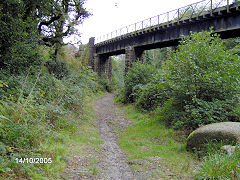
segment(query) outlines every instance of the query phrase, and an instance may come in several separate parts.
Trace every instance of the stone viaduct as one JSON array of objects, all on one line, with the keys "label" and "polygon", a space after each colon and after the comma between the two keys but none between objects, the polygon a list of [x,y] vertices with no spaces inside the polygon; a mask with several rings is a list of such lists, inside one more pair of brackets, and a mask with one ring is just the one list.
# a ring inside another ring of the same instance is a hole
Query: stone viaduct
[{"label": "stone viaduct", "polygon": [[[95,43],[95,38],[93,37],[89,39],[89,45],[90,57],[89,64],[100,76],[104,73],[106,73],[108,78],[111,79],[112,69],[112,63],[111,56],[122,54],[125,54],[125,72],[127,72],[131,66],[132,62],[138,60],[143,61],[144,50],[147,50],[171,46],[176,46],[181,36],[188,36],[192,32],[199,32],[204,30],[208,30],[212,27],[214,32],[219,33],[222,38],[240,37],[240,3],[230,3],[229,0],[222,0],[217,7],[214,7],[214,0],[205,0],[200,2],[159,15],[134,24],[124,27],[105,36],[104,41]],[[165,16],[165,21],[160,19]],[[201,11],[198,7],[204,7]],[[205,5],[206,2],[209,5]]]}]

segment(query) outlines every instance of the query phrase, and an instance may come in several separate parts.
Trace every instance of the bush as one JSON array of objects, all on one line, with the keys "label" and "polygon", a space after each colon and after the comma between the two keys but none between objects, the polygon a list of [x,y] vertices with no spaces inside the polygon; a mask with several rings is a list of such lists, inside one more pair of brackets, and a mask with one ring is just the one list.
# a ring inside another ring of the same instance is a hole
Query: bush
[{"label": "bush", "polygon": [[56,59],[49,61],[46,63],[46,67],[48,68],[49,73],[54,75],[57,79],[62,79],[62,78],[67,76],[69,74],[69,70],[66,62],[63,61],[57,58]]},{"label": "bush", "polygon": [[[172,53],[170,57],[170,61],[166,62],[163,67],[164,74],[164,78],[171,88],[171,105],[167,103],[167,109],[172,108],[175,114],[165,118],[165,120],[177,128],[183,127],[189,129],[196,128],[202,125],[215,122],[228,121],[237,121],[238,119],[237,115],[233,113],[234,108],[236,104],[239,92],[239,58],[230,51],[224,50],[223,41],[216,35],[211,35],[211,32],[193,33],[190,37],[184,37],[181,41],[178,50]],[[164,107],[158,111],[164,115],[166,112]]]},{"label": "bush", "polygon": [[132,103],[136,101],[138,95],[135,93],[134,92],[134,88],[136,92],[136,88],[138,88],[134,86],[144,85],[152,81],[154,73],[155,75],[157,71],[152,65],[146,65],[139,63],[141,62],[136,62],[135,64],[134,62],[132,67],[126,75],[124,79],[125,86],[124,89],[123,94],[124,92],[123,98],[121,101],[124,103]]},{"label": "bush", "polygon": [[142,87],[141,92],[139,90],[139,96],[136,101],[136,105],[139,109],[148,111],[152,111],[156,109],[158,106],[162,106],[167,99],[168,97],[168,88],[166,83],[161,82],[161,84],[159,81],[159,84],[150,83]]},{"label": "bush", "polygon": [[103,76],[99,78],[98,81],[99,84],[103,91],[112,92],[113,90],[113,86],[109,80],[108,80],[106,76]]},{"label": "bush", "polygon": [[236,107],[238,106],[240,77],[239,73],[240,69],[240,59],[233,50],[225,50],[223,43],[219,36],[210,32],[193,33],[191,36],[182,38],[179,47],[174,51],[170,52],[168,56],[169,60],[162,63],[161,69],[154,68],[153,65],[137,63],[134,64],[125,77],[125,86],[118,96],[117,100],[124,103],[134,103],[141,110],[152,111],[156,109],[158,115],[158,119],[175,128],[181,128],[191,130],[203,125],[216,122],[231,121],[239,121],[239,111]]}]

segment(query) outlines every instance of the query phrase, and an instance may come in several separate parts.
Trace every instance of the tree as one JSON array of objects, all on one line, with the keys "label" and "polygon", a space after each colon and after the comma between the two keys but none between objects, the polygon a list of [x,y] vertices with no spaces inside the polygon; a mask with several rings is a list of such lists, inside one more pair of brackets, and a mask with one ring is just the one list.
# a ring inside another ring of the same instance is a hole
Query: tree
[{"label": "tree", "polygon": [[76,26],[82,23],[84,19],[88,17],[90,14],[83,6],[85,2],[85,0],[55,0],[50,2],[50,6],[53,7],[45,14],[43,14],[43,16],[39,18],[38,30],[42,37],[41,40],[44,44],[50,47],[56,46],[55,47],[55,55],[57,55],[58,50],[59,50],[63,43],[62,38],[74,34],[78,34],[78,29],[77,31]]},{"label": "tree", "polygon": [[55,56],[63,43],[62,38],[77,32],[76,25],[82,23],[84,19],[90,15],[83,6],[86,0],[0,0],[0,33],[1,37],[0,42],[0,67],[13,73],[19,73],[32,66],[40,65],[41,63],[40,57],[37,49],[39,44],[47,45],[47,46],[55,48]]},{"label": "tree", "polygon": [[37,44],[38,34],[36,30],[37,24],[37,20],[32,15],[31,10],[27,9],[27,5],[24,1],[8,0],[2,0],[0,3],[0,36],[1,34],[0,43],[0,67],[13,73],[18,73],[31,66],[40,65],[40,60],[37,51],[36,52]]}]

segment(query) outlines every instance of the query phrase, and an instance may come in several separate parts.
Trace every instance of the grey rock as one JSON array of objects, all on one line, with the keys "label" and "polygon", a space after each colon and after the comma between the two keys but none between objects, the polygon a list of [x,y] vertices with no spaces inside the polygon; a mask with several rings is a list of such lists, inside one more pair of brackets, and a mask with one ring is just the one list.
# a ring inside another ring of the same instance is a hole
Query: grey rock
[{"label": "grey rock", "polygon": [[220,123],[215,123],[207,125],[204,126],[197,129],[190,134],[187,139],[187,150],[192,150],[195,148],[200,148],[210,141],[214,141],[214,140],[218,141],[222,141],[227,143],[231,142],[240,143],[240,123],[238,122],[222,122]]}]

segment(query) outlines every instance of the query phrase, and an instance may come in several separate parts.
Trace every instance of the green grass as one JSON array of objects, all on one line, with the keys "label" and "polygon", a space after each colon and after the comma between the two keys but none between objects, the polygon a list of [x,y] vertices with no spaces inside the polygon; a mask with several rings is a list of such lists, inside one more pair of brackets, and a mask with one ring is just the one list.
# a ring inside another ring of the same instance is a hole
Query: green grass
[{"label": "green grass", "polygon": [[231,156],[220,149],[224,145],[223,142],[216,143],[210,142],[207,147],[205,154],[205,155],[202,159],[202,163],[200,167],[198,169],[196,175],[197,179],[240,179],[240,152],[239,145],[234,144],[237,148],[236,149]]},{"label": "green grass", "polygon": [[[87,107],[84,112],[88,115],[85,120],[83,120],[78,128],[78,131],[71,135],[70,138],[66,144],[64,144],[65,148],[65,155],[68,160],[73,162],[78,160],[75,160],[76,156],[79,157],[83,158],[85,162],[84,168],[89,170],[88,171],[86,175],[86,172],[79,175],[86,176],[94,176],[94,177],[98,175],[99,171],[96,166],[96,165],[99,161],[98,156],[99,158],[100,147],[101,141],[97,125],[97,120],[96,115],[94,112],[93,105],[92,105],[95,99],[102,95],[101,93],[97,95],[88,99]],[[62,176],[63,179],[67,179],[66,175],[63,171]],[[79,165],[75,165],[71,168],[79,168]],[[89,156],[91,152],[92,156]]]},{"label": "green grass", "polygon": [[[93,109],[92,104],[97,97],[101,96],[101,93],[92,97],[88,97],[87,104],[84,109],[82,116],[64,116],[64,121],[76,121],[76,126],[72,132],[70,129],[57,131],[51,131],[48,137],[43,141],[39,141],[39,145],[37,150],[41,153],[28,152],[14,152],[13,156],[9,156],[13,159],[11,160],[1,159],[7,156],[1,157],[0,155],[0,162],[7,163],[9,164],[0,164],[0,169],[4,171],[0,171],[0,179],[14,179],[23,177],[27,178],[36,179],[68,179],[68,176],[64,173],[66,169],[66,165],[72,162],[77,161],[76,157],[83,158],[85,163],[84,168],[88,170],[87,174],[79,174],[81,175],[95,177],[99,172],[96,166],[99,160],[98,158],[99,156],[100,146],[101,142],[97,126],[96,116]],[[52,158],[52,164],[32,164],[28,163],[20,164],[16,164],[15,157],[24,157],[28,158],[32,157],[47,158]],[[70,168],[79,168],[78,164],[73,164]],[[4,150],[0,143],[0,152]],[[88,156],[91,150],[92,156]],[[68,114],[73,114],[70,110]]]},{"label": "green grass", "polygon": [[[53,161],[51,165],[47,170],[49,174],[48,179],[69,179],[65,171],[67,163],[74,162],[70,169],[79,168],[76,157],[83,158],[85,163],[83,168],[88,170],[87,174],[85,173],[78,174],[84,176],[96,176],[99,172],[96,166],[99,160],[98,157],[101,142],[97,126],[96,118],[96,114],[95,114],[93,109],[92,104],[96,98],[102,95],[101,93],[94,96],[88,98],[88,102],[85,109],[85,114],[84,118],[80,119],[78,124],[77,131],[72,132],[66,131],[62,131],[55,134],[53,138],[50,139],[40,146],[44,150],[53,152],[59,155]],[[40,177],[39,175],[35,175],[32,179],[39,179]],[[89,149],[91,149],[92,156],[88,156],[89,154]]]},{"label": "green grass", "polygon": [[[156,165],[154,166],[161,166],[161,171],[151,175],[157,178],[162,178],[167,177],[168,171],[178,176],[185,177],[189,177],[194,175],[194,171],[198,162],[193,154],[189,153],[185,150],[186,142],[185,144],[186,139],[181,133],[176,131],[172,129],[167,128],[162,124],[158,122],[154,121],[154,117],[149,117],[149,115],[138,112],[133,106],[129,105],[122,108],[126,114],[127,118],[131,121],[130,124],[131,124],[120,137],[119,143],[121,147],[127,155],[129,160],[137,160],[135,159],[147,160]],[[140,170],[144,166],[132,164],[131,168]],[[159,157],[159,160],[148,160],[152,157]],[[149,167],[145,167],[146,171]]]}]

